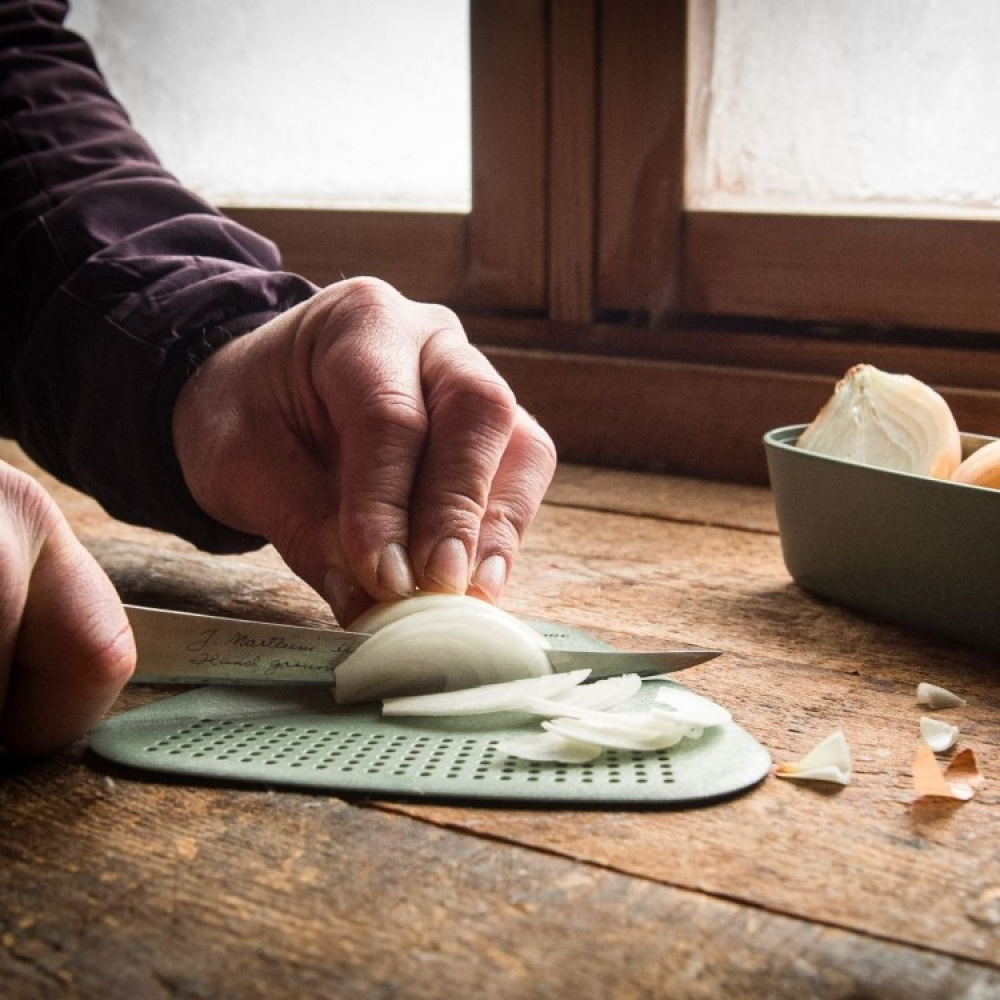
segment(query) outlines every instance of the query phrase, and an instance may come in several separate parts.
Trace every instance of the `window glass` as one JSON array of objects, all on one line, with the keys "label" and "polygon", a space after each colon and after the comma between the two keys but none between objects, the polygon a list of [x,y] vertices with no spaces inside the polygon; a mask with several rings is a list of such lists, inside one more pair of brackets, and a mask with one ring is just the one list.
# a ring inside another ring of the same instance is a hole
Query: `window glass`
[{"label": "window glass", "polygon": [[163,0],[151,4],[128,0],[74,0],[69,24],[89,38],[113,89],[170,170],[212,202],[229,206],[247,206],[468,211],[471,199],[468,0],[198,0]]},{"label": "window glass", "polygon": [[996,104],[1000,89],[1000,3],[983,0],[715,0],[713,18],[691,0],[692,46],[688,141],[692,153],[687,179],[687,204],[694,208],[809,211],[828,210],[858,213],[995,215],[1000,208],[1000,128],[996,123]]}]

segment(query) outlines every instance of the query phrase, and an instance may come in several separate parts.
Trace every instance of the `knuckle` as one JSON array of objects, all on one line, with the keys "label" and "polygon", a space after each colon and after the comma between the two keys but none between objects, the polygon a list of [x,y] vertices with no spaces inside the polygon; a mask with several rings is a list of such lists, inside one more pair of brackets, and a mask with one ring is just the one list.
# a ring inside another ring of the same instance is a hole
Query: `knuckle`
[{"label": "knuckle", "polygon": [[6,513],[5,519],[31,539],[43,540],[61,516],[56,504],[42,486],[28,474],[0,462],[0,501]]},{"label": "knuckle", "polygon": [[368,435],[373,447],[383,440],[401,437],[410,440],[421,440],[427,435],[429,417],[418,399],[405,389],[387,384],[383,384],[374,389],[363,402],[360,418],[363,433]]},{"label": "knuckle", "polygon": [[506,438],[513,432],[517,413],[517,403],[513,392],[504,380],[492,371],[485,373],[472,365],[455,365],[448,379],[442,381],[429,400],[429,406],[434,414],[453,413],[457,421],[464,426],[480,429],[487,434],[498,434]]}]

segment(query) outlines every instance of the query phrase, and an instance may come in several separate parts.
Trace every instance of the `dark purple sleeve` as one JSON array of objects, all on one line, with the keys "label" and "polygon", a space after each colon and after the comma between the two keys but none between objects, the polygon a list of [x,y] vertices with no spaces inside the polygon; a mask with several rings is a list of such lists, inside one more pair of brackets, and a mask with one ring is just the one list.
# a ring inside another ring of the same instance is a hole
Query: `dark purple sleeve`
[{"label": "dark purple sleeve", "polygon": [[240,551],[261,541],[225,528],[202,513],[187,490],[172,445],[171,419],[174,402],[186,379],[213,350],[314,294],[314,286],[282,270],[275,246],[212,209],[166,172],[110,94],[86,43],[62,26],[67,4],[58,0],[0,0],[0,434],[14,437],[35,460],[64,481],[94,496],[112,516],[174,533],[209,551]]}]

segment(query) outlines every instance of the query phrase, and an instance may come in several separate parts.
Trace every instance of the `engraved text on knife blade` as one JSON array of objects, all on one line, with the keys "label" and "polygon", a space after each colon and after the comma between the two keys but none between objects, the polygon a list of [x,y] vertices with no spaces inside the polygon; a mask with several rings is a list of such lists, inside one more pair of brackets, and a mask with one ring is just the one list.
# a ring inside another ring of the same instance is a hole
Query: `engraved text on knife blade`
[{"label": "engraved text on knife blade", "polygon": [[[214,627],[201,630],[193,640],[186,644],[185,649],[190,655],[186,662],[193,667],[210,666],[235,670],[244,670],[250,674],[276,677],[286,672],[328,672],[334,659],[356,649],[357,639],[325,640],[321,646],[304,641],[292,640],[277,634],[255,636],[239,629],[232,631]],[[294,654],[308,654],[299,658]]]}]

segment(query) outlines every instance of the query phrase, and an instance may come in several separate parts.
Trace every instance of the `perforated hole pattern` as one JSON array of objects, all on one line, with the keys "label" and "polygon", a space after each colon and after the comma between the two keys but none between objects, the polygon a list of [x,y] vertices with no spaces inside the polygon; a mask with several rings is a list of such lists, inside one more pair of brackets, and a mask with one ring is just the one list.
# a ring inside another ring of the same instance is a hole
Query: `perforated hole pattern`
[{"label": "perforated hole pattern", "polygon": [[668,751],[653,754],[608,750],[593,764],[571,765],[529,762],[499,752],[494,736],[461,734],[377,731],[332,720],[329,725],[299,726],[202,718],[144,745],[149,767],[169,763],[164,758],[186,758],[192,769],[238,777],[267,778],[268,772],[284,780],[370,790],[409,788],[415,794],[457,793],[459,784],[478,794],[503,797],[531,790],[541,796],[567,794],[600,784],[610,794],[623,785],[654,797],[675,781]]}]

